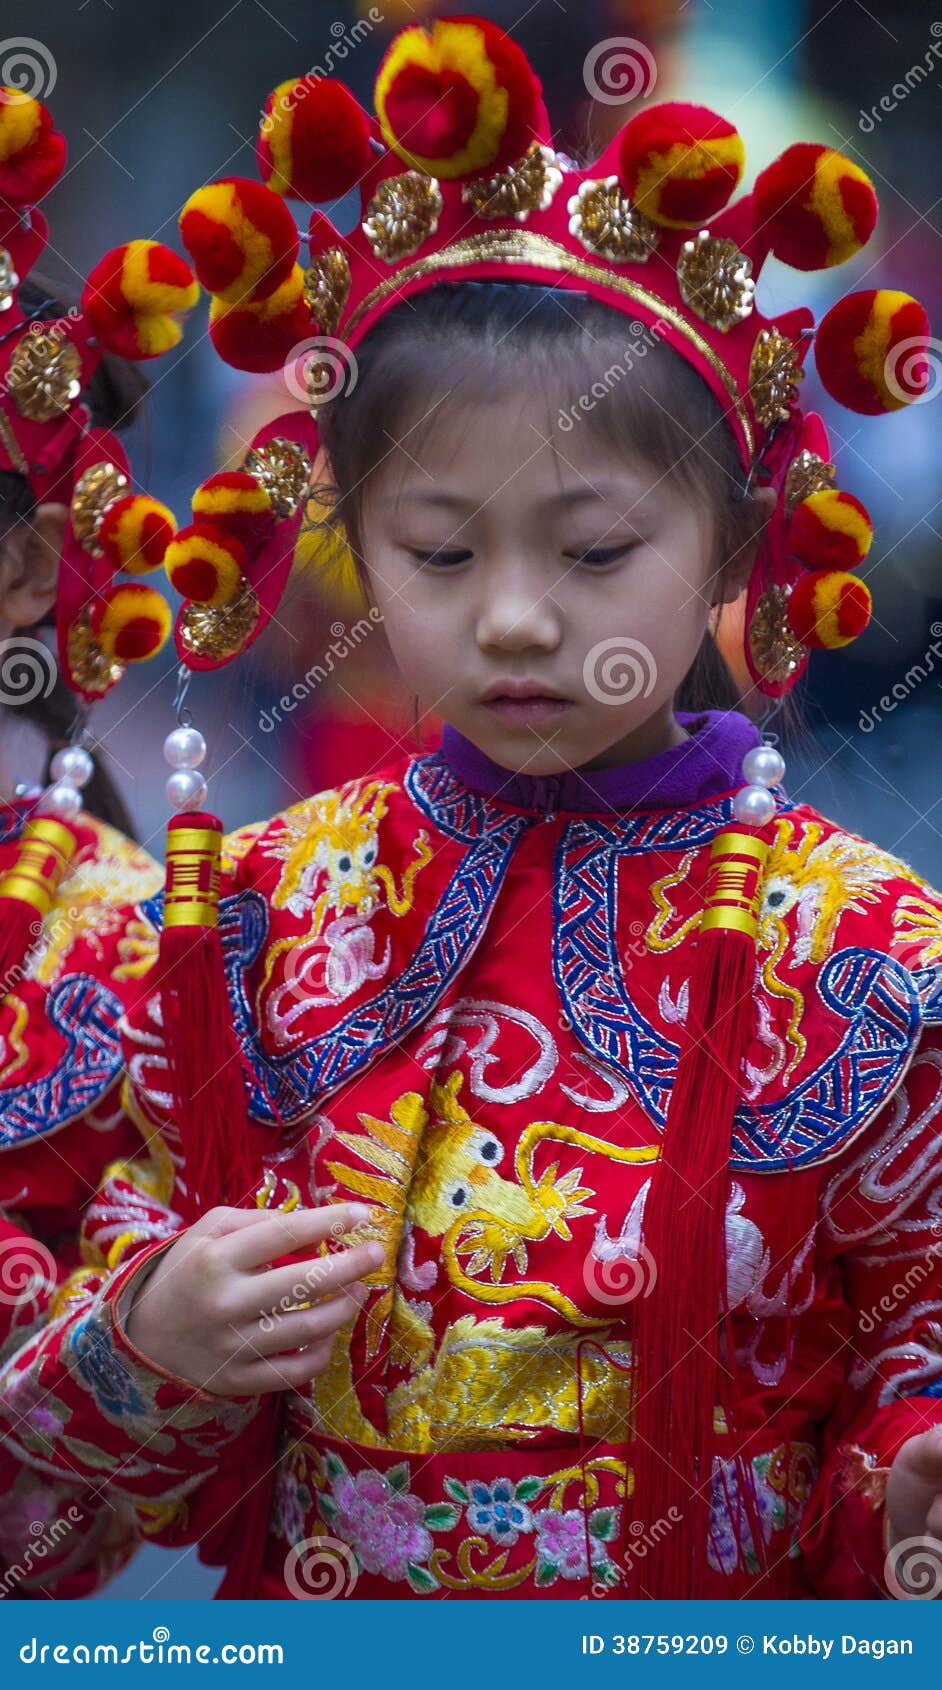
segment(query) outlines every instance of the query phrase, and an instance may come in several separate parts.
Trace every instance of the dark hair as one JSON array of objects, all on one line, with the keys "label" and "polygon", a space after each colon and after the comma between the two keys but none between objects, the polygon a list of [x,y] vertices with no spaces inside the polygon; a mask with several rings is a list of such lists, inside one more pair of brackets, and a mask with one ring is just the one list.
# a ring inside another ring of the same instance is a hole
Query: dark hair
[{"label": "dark hair", "polygon": [[[583,411],[576,426],[594,429],[616,452],[645,460],[658,475],[669,477],[709,507],[714,517],[714,571],[725,568],[757,529],[757,513],[736,442],[719,402],[697,371],[657,334],[590,296],[538,284],[470,281],[438,284],[384,316],[358,347],[356,385],[324,404],[318,415],[332,478],[317,495],[325,510],[323,526],[348,543],[359,572],[363,570],[363,504],[370,475],[381,462],[404,422],[423,408],[423,419],[409,431],[417,445],[438,422],[435,393],[460,387],[463,398],[494,391],[495,382],[514,370],[514,360],[525,360],[527,383],[542,382],[550,418],[563,390],[588,396],[601,377],[606,396]],[[678,690],[676,708],[691,711],[741,708],[743,700],[710,630]]]},{"label": "dark hair", "polygon": [[[82,396],[94,425],[117,432],[130,426],[139,414],[149,383],[138,366],[110,353],[104,353]],[[36,726],[45,736],[47,748],[43,781],[50,781],[53,753],[69,743],[78,701],[59,675],[50,694],[7,707]],[[95,757],[95,772],[83,792],[83,806],[96,817],[133,838],[133,822],[99,750]],[[26,477],[14,471],[0,471],[0,543],[17,523],[31,521],[36,503]],[[25,314],[36,320],[51,321],[65,315],[69,305],[51,285],[34,272],[19,288],[18,297]]]}]

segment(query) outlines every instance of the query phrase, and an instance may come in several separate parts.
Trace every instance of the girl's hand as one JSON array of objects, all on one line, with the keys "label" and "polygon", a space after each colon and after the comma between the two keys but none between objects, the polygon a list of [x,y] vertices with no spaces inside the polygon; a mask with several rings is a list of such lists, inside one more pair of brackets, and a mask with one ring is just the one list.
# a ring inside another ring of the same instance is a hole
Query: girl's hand
[{"label": "girl's hand", "polygon": [[906,1440],[892,1463],[887,1482],[886,1502],[890,1532],[891,1548],[904,1540],[923,1539],[939,1564],[942,1585],[942,1424]]},{"label": "girl's hand", "polygon": [[[319,1208],[279,1212],[216,1207],[204,1214],[164,1253],[136,1287],[124,1324],[128,1337],[143,1356],[179,1377],[219,1396],[255,1395],[302,1386],[327,1366],[335,1333],[364,1301],[368,1291],[356,1275],[374,1271],[385,1254],[381,1243],[361,1244],[319,1255],[317,1247],[361,1224],[371,1213],[365,1204],[343,1203]],[[303,1249],[309,1258],[293,1265],[271,1266],[272,1261]],[[312,1307],[299,1309],[296,1305],[311,1301]]]}]

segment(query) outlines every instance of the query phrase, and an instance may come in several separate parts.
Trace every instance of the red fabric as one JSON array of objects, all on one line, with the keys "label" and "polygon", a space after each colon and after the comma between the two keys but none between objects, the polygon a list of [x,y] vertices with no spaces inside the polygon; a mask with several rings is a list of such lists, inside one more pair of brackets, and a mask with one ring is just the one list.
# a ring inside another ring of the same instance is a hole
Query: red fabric
[{"label": "red fabric", "polygon": [[[372,1293],[309,1392],[257,1404],[221,1402],[146,1367],[113,1321],[124,1278],[91,1280],[66,1322],[29,1342],[4,1372],[0,1405],[11,1448],[112,1488],[161,1521],[158,1542],[200,1542],[208,1560],[229,1560],[226,1596],[272,1594],[287,1552],[324,1531],[364,1561],[352,1595],[591,1594],[601,1563],[580,1567],[578,1530],[599,1503],[580,1489],[581,1464],[627,1445],[623,1366],[650,1264],[637,1231],[661,1133],[636,1088],[673,1075],[707,867],[715,804],[624,819],[538,815],[467,795],[433,756],[317,797],[228,841],[223,911],[247,910],[245,996],[264,1058],[252,1111],[258,1186],[244,1201],[276,1208],[362,1197],[381,1209],[386,1262],[366,1279]],[[942,1288],[935,1256],[942,1029],[906,1023],[917,979],[928,1016],[939,992],[932,931],[942,900],[905,867],[801,805],[779,815],[761,915],[753,1031],[741,1080],[756,1109],[752,1138],[734,1137],[726,1231],[735,1368],[733,1430],[716,1427],[713,1544],[702,1582],[715,1596],[884,1596],[882,1468],[911,1433],[942,1418],[941,1399],[922,1394],[942,1372]],[[498,1543],[443,1486],[463,1463],[490,1484],[572,1470],[561,1505],[572,1565],[554,1570],[538,1486],[502,1586]],[[112,1236],[133,1198],[139,1227],[125,1259],[180,1225],[127,1174],[104,1189],[89,1218],[89,1238]],[[164,1072],[154,1005],[143,993],[124,1021],[138,1107],[161,1125]],[[728,1467],[732,1438],[752,1460],[762,1541],[737,1565],[729,1521],[740,1507]],[[787,1169],[771,1165],[782,1144],[799,1149],[820,1117],[832,1138]],[[646,1565],[628,1549],[625,1576],[605,1591],[645,1597]],[[412,1016],[383,1030],[370,1006],[393,987]],[[370,1569],[369,1523],[391,1536],[388,1562]],[[385,1502],[368,1475],[393,1463],[402,1489]],[[596,897],[591,867],[602,837],[611,896]],[[584,1359],[580,1443],[574,1345],[595,1338]],[[600,1520],[587,1554],[611,1556],[610,1521]],[[409,1572],[396,1557],[408,1532],[423,1563]],[[604,1029],[609,1057],[590,1057],[585,1040]],[[327,1467],[331,1438],[339,1442],[347,1474]],[[894,1070],[887,1051],[907,1024],[905,1051]],[[865,1054],[851,1074],[843,1065],[856,1038]],[[492,860],[503,874],[487,904]]]}]

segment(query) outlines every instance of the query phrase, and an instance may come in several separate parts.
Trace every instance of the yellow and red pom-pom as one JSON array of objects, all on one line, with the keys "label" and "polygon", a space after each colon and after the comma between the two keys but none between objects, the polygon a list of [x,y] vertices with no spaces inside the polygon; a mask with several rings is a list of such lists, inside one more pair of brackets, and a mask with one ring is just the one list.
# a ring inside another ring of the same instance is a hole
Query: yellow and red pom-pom
[{"label": "yellow and red pom-pom", "polygon": [[299,264],[281,288],[267,299],[243,306],[228,306],[225,301],[213,298],[210,311],[209,330],[211,340],[218,354],[235,368],[255,372],[272,371],[282,367],[295,347],[303,340],[315,333],[315,324],[303,294],[304,273]]},{"label": "yellow and red pom-pom", "polygon": [[859,577],[841,570],[823,570],[806,573],[795,585],[787,601],[788,622],[796,638],[808,647],[834,649],[850,643],[862,633],[870,619],[872,599],[869,589]]},{"label": "yellow and red pom-pom", "polygon": [[271,498],[263,485],[255,476],[243,471],[224,471],[211,476],[194,493],[192,503],[194,522],[214,524],[245,543],[249,543],[265,532],[273,518]]},{"label": "yellow and red pom-pom", "polygon": [[164,564],[166,573],[174,589],[186,598],[203,604],[220,605],[229,602],[240,590],[245,559],[245,548],[237,537],[218,525],[200,521],[180,530],[167,549]]},{"label": "yellow and red pom-pom", "polygon": [[834,399],[856,413],[871,415],[897,410],[919,398],[929,384],[930,370],[927,353],[930,331],[927,314],[917,300],[899,291],[879,289],[856,292],[842,298],[826,313],[814,337],[815,361],[823,386]]},{"label": "yellow and red pom-pom", "polygon": [[380,66],[375,87],[375,108],[385,142],[411,167],[438,178],[454,180],[505,168],[522,158],[535,132],[542,89],[521,48],[497,25],[480,17],[456,16],[405,29],[394,38]]},{"label": "yellow and red pom-pom", "polygon": [[867,509],[855,495],[833,488],[825,488],[809,495],[796,508],[791,519],[788,538],[789,548],[808,568],[849,570],[859,565],[869,550],[874,533]]},{"label": "yellow and red pom-pom", "polygon": [[163,595],[154,588],[143,584],[119,584],[108,589],[95,601],[91,613],[91,627],[99,645],[106,654],[124,663],[145,661],[161,649],[170,632],[172,619],[169,605]]},{"label": "yellow and red pom-pom", "polygon": [[114,500],[106,507],[98,530],[97,541],[102,551],[114,569],[133,574],[143,574],[162,565],[166,549],[176,530],[175,518],[169,508],[149,495],[133,494]]},{"label": "yellow and red pom-pom", "polygon": [[178,343],[183,332],[176,314],[193,307],[199,296],[198,286],[187,263],[167,246],[149,240],[134,240],[109,251],[89,274],[81,299],[83,313],[104,348],[130,359],[140,360],[160,355]]},{"label": "yellow and red pom-pom", "polygon": [[198,188],[185,204],[179,218],[181,237],[192,259],[200,283],[214,295],[233,305],[266,299],[285,282],[298,258],[299,239],[294,220],[283,199],[269,188],[251,179],[229,178]]},{"label": "yellow and red pom-pom", "polygon": [[756,229],[769,241],[770,249],[778,259],[802,271],[818,270],[845,262],[866,244],[876,226],[879,202],[867,173],[841,153],[823,145],[802,142],[791,146],[757,176],[753,196]]},{"label": "yellow and red pom-pom", "polygon": [[699,226],[724,207],[741,179],[745,159],[743,140],[732,124],[707,108],[682,102],[665,102],[640,112],[625,125],[620,143],[618,176],[623,189],[642,213],[661,225],[678,228]]},{"label": "yellow and red pom-pom", "polygon": [[0,86],[0,200],[18,206],[34,204],[48,192],[61,175],[66,160],[66,144],[62,135],[55,131],[50,113],[41,101],[7,86]]},{"label": "yellow and red pom-pom", "polygon": [[333,79],[311,75],[282,82],[268,98],[259,132],[257,154],[260,173],[269,188],[282,195],[317,202],[341,197],[359,182],[371,162],[370,119],[347,86]]}]

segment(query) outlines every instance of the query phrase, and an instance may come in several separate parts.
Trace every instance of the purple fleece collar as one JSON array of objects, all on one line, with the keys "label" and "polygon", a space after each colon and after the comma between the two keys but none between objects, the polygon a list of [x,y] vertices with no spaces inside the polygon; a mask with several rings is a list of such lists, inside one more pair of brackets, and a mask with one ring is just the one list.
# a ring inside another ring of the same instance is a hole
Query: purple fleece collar
[{"label": "purple fleece collar", "polygon": [[657,809],[688,805],[743,785],[741,765],[745,752],[762,741],[758,727],[746,716],[735,711],[710,710],[699,714],[675,711],[675,719],[691,736],[685,742],[643,759],[585,772],[579,768],[546,777],[513,772],[496,762],[450,724],[444,724],[439,749],[454,773],[469,787],[519,808],[603,812],[609,810]]}]

